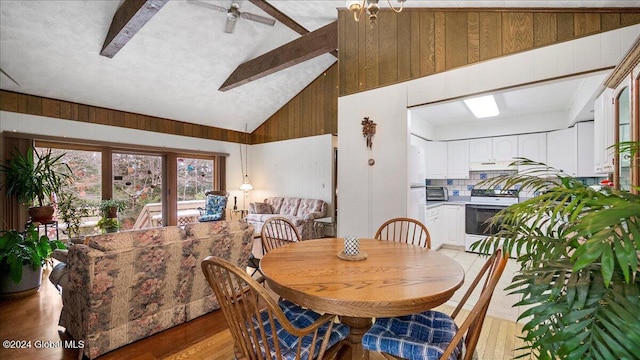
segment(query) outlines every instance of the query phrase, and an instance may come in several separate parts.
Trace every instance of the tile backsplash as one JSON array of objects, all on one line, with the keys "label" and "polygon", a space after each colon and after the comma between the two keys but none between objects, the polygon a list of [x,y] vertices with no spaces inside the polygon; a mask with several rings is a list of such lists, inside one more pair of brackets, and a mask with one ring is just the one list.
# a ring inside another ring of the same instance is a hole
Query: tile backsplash
[{"label": "tile backsplash", "polygon": [[[471,191],[480,181],[502,175],[512,175],[517,173],[516,171],[506,170],[500,171],[471,171],[470,174],[469,179],[426,179],[426,185],[445,186],[448,188],[448,192],[450,196],[471,196]],[[600,180],[605,179],[605,177],[590,177],[586,178],[577,178],[587,185],[593,185],[598,184]],[[535,195],[534,193],[522,192],[519,197],[531,197]]]}]

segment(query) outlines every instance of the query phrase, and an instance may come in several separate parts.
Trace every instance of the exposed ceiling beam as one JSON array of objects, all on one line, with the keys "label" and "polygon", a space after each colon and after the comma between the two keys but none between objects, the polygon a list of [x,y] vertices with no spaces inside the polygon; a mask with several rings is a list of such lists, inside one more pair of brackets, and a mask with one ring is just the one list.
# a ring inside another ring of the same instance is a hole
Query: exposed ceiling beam
[{"label": "exposed ceiling beam", "polygon": [[169,0],[125,0],[116,12],[113,19],[100,54],[107,57],[112,58],[121,49]]},{"label": "exposed ceiling beam", "polygon": [[285,14],[264,0],[248,0],[253,4],[261,9],[276,20],[302,35],[309,33],[309,30],[308,30]]},{"label": "exposed ceiling beam", "polygon": [[[295,31],[301,35],[305,35],[310,32],[304,27],[272,5],[265,0],[248,0],[253,4],[261,9],[269,15],[274,18],[281,23],[285,25]],[[330,53],[337,58],[337,50],[334,50]]]},{"label": "exposed ceiling beam", "polygon": [[221,91],[226,91],[305,61],[323,54],[333,51],[337,48],[337,20],[315,31],[309,33],[282,46],[240,65],[229,77],[219,89]]}]

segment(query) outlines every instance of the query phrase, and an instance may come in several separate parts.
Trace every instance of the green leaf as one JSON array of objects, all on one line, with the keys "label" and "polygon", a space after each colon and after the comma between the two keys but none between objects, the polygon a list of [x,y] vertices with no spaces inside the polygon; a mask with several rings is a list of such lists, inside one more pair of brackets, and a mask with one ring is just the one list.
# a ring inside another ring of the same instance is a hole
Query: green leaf
[{"label": "green leaf", "polygon": [[14,254],[10,254],[7,261],[9,265],[10,269],[10,276],[11,278],[16,284],[19,283],[22,277],[22,273],[23,265],[21,260]]},{"label": "green leaf", "polygon": [[601,268],[604,282],[605,286],[609,286],[612,278],[614,269],[615,261],[613,252],[610,246],[604,245],[602,254],[601,263]]},{"label": "green leaf", "polygon": [[595,241],[589,240],[582,246],[577,249],[571,259],[574,263],[573,270],[576,271],[586,267],[590,265],[600,258],[604,249],[604,248],[608,246],[599,241]]}]

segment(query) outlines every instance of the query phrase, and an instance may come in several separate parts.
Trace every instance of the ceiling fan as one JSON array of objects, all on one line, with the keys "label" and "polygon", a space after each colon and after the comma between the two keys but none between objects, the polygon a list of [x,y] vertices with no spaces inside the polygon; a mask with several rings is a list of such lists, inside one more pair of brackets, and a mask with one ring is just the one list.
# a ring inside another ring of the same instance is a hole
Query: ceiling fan
[{"label": "ceiling fan", "polygon": [[271,26],[274,26],[276,20],[247,12],[241,12],[240,7],[236,2],[232,3],[229,8],[226,8],[213,4],[195,0],[189,0],[189,2],[199,6],[205,7],[222,12],[226,13],[227,19],[224,32],[229,33],[233,33],[236,23],[239,18],[242,18],[260,23]]}]

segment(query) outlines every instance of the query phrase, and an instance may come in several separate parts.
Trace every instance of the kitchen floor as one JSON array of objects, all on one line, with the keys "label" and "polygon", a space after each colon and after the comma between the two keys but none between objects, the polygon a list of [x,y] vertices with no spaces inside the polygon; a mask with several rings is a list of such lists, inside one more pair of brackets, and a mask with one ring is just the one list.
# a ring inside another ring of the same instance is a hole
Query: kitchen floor
[{"label": "kitchen floor", "polygon": [[[497,317],[515,322],[520,314],[526,309],[523,307],[514,307],[515,303],[520,300],[520,295],[508,295],[509,291],[505,291],[504,288],[510,285],[512,278],[519,269],[519,266],[514,258],[509,260],[496,289],[490,303],[487,314],[491,316]],[[456,306],[487,259],[487,256],[466,252],[461,248],[442,248],[437,251],[450,257],[460,264],[465,269],[465,281],[461,289],[460,288],[446,304]],[[468,300],[466,308],[470,308],[478,298],[479,294],[475,294]]]}]

